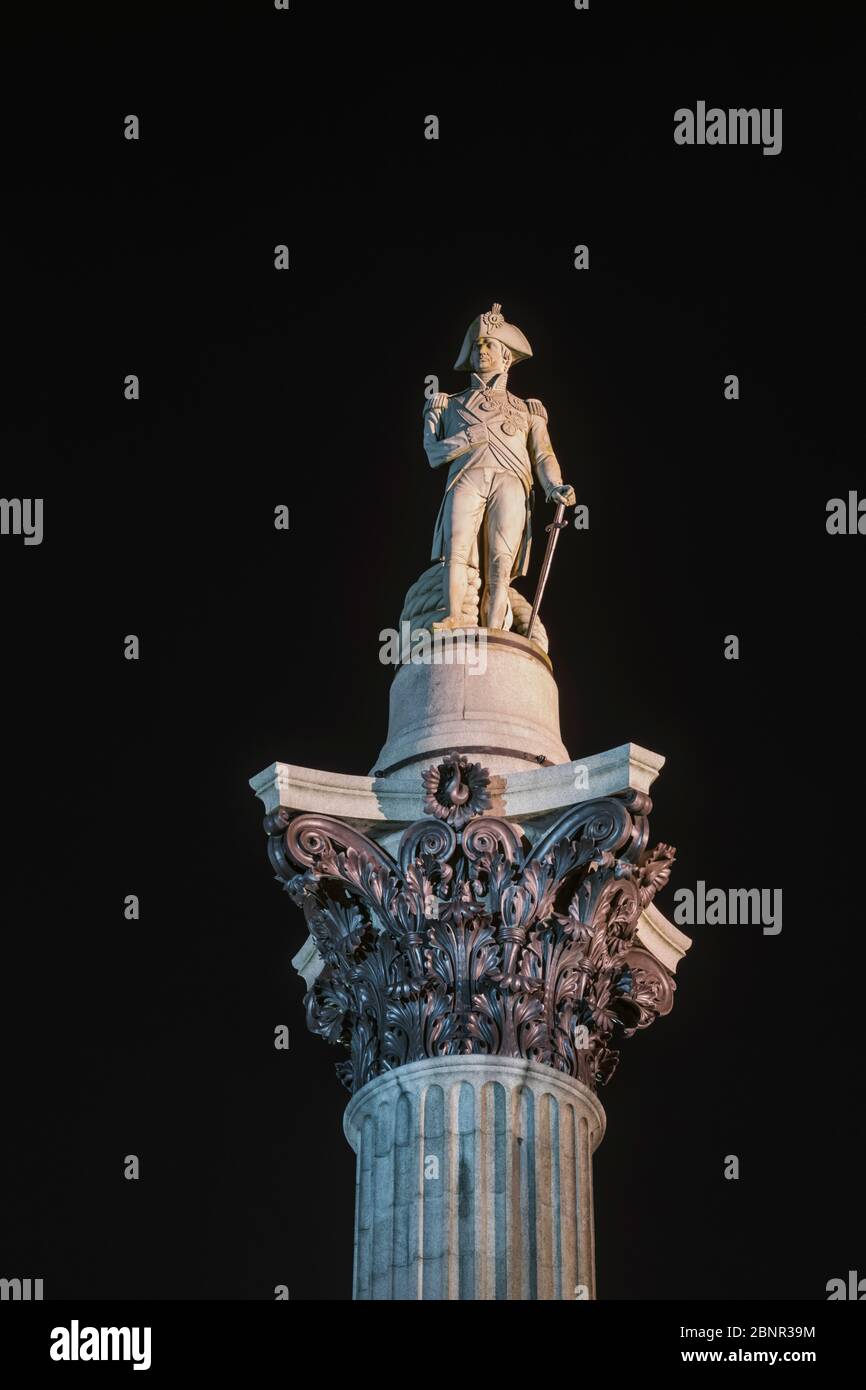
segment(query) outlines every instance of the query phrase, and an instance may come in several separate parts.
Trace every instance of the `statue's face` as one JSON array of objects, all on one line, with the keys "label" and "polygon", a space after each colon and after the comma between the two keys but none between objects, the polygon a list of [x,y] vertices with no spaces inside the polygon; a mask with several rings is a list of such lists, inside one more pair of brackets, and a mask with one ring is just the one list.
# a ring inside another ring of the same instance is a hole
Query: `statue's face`
[{"label": "statue's face", "polygon": [[495,372],[504,370],[506,365],[503,355],[503,345],[497,339],[485,337],[479,337],[474,344],[471,353],[471,364],[474,370],[485,372]]}]

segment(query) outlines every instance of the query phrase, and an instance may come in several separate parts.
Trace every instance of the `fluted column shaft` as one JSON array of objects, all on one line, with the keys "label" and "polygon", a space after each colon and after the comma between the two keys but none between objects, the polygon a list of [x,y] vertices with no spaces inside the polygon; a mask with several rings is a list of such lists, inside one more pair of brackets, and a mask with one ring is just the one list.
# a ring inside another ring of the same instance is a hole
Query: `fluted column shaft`
[{"label": "fluted column shaft", "polygon": [[379,1075],[356,1092],[344,1115],[344,1131],[357,1155],[354,1296],[355,1300],[492,1299],[516,1300],[593,1298],[595,1294],[592,1155],[604,1132],[605,1114],[595,1095],[584,1084],[546,1065],[497,1056],[458,1056],[420,1060]]}]

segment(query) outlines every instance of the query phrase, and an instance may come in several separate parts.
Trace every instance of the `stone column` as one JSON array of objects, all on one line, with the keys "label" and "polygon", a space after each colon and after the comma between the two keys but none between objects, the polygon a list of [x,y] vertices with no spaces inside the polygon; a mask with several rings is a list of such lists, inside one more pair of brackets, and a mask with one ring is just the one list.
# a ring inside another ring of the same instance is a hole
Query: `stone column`
[{"label": "stone column", "polygon": [[541,1065],[513,1058],[458,1056],[417,1061],[376,1077],[359,1090],[345,1111],[344,1130],[357,1156],[354,1279],[355,1300],[569,1300],[595,1297],[592,1155],[604,1132],[605,1114],[595,1095],[579,1081]]}]

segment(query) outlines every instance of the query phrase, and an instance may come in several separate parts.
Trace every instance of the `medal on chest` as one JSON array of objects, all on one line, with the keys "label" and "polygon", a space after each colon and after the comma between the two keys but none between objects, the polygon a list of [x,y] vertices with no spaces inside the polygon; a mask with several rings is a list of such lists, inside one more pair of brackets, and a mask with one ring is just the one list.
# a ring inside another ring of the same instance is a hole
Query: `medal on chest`
[{"label": "medal on chest", "polygon": [[524,421],[521,413],[512,408],[510,398],[507,393],[495,393],[487,389],[481,391],[481,398],[478,403],[479,410],[486,412],[496,411],[503,416],[501,427],[502,432],[510,437],[516,435]]}]

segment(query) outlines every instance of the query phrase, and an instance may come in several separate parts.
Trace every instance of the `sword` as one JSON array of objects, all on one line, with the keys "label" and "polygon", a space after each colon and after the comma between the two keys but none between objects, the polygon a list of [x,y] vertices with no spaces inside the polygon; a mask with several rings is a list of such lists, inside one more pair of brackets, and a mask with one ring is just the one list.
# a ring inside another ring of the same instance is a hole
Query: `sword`
[{"label": "sword", "polygon": [[560,502],[557,506],[553,522],[545,528],[548,534],[547,548],[539,579],[530,619],[526,634],[526,639],[531,639],[532,633],[549,574],[560,530],[568,526],[568,521],[564,520],[565,504]]}]

